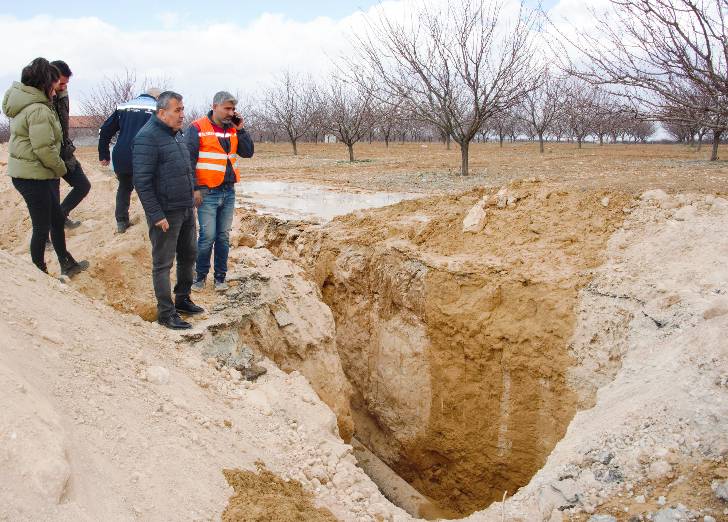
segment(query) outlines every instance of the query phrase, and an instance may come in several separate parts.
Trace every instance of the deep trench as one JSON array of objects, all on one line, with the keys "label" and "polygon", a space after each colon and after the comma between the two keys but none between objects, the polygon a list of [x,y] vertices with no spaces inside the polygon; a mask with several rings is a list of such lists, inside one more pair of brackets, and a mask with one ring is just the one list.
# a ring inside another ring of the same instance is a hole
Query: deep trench
[{"label": "deep trench", "polygon": [[515,205],[489,210],[488,228],[477,236],[463,233],[462,218],[481,196],[483,192],[404,203],[358,216],[348,216],[321,228],[261,217],[248,218],[241,229],[277,255],[300,265],[321,290],[323,301],[331,308],[336,326],[336,346],[345,375],[353,387],[352,407],[355,439],[427,499],[450,518],[465,516],[513,494],[529,482],[564,435],[582,399],[568,382],[575,364],[569,346],[576,327],[576,311],[579,292],[590,280],[591,269],[602,263],[608,239],[622,224],[631,196],[623,193],[551,191],[515,184]]}]

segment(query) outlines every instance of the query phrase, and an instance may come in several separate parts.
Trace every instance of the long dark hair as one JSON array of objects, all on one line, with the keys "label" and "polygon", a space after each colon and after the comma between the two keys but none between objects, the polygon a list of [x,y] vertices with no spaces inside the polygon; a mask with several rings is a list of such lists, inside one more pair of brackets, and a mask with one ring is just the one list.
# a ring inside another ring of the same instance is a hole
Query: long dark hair
[{"label": "long dark hair", "polygon": [[53,85],[60,77],[60,71],[45,58],[40,57],[35,59],[29,64],[23,68],[21,75],[21,81],[24,85],[34,87],[44,92],[49,99],[51,98]]}]

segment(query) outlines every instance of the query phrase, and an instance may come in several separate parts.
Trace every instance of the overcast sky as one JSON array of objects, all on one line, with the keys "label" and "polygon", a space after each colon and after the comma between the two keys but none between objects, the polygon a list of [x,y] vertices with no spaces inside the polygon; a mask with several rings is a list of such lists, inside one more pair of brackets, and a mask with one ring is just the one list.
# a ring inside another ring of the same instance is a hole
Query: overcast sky
[{"label": "overcast sky", "polygon": [[[331,59],[345,53],[349,45],[348,34],[361,24],[365,11],[382,8],[400,13],[413,0],[393,0],[382,3],[368,0],[248,2],[239,2],[227,13],[206,2],[135,0],[118,3],[84,1],[68,2],[38,0],[11,3],[3,0],[0,6],[0,30],[5,46],[0,58],[0,90],[4,92],[13,80],[18,80],[21,68],[36,56],[67,60],[74,73],[69,89],[73,113],[79,113],[79,100],[104,77],[116,75],[127,69],[136,71],[138,76],[163,77],[169,80],[171,88],[183,94],[190,105],[206,103],[215,91],[223,89],[252,97],[275,74],[287,69],[309,73],[315,77],[323,75],[330,69]],[[586,13],[585,4],[602,0],[544,0],[543,5],[554,13]]]}]

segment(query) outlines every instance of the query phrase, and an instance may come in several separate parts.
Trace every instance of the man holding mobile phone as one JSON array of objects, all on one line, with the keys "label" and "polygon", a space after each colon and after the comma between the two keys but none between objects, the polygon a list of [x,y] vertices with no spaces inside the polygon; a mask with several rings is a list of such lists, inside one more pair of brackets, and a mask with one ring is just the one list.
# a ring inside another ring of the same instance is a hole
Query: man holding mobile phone
[{"label": "man holding mobile phone", "polygon": [[185,134],[191,162],[195,170],[194,202],[198,210],[199,235],[197,247],[196,274],[192,289],[198,291],[203,289],[210,269],[211,256],[214,248],[214,289],[223,292],[228,287],[225,281],[229,248],[229,237],[235,206],[235,185],[240,179],[239,169],[236,164],[239,157],[248,158],[253,157],[254,147],[252,140],[245,129],[243,120],[236,111],[237,99],[229,92],[221,91],[214,94],[212,108],[206,116],[194,121]]}]

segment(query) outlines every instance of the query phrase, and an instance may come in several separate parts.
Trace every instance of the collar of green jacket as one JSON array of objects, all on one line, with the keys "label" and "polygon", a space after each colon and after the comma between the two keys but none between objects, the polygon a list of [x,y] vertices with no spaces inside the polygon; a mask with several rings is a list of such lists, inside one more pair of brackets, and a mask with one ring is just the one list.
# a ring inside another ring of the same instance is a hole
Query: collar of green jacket
[{"label": "collar of green jacket", "polygon": [[34,103],[42,103],[52,108],[51,102],[45,94],[40,90],[34,87],[24,85],[19,82],[13,82],[12,86],[5,94],[2,105],[2,110],[8,117],[13,118],[19,114],[26,107]]}]

